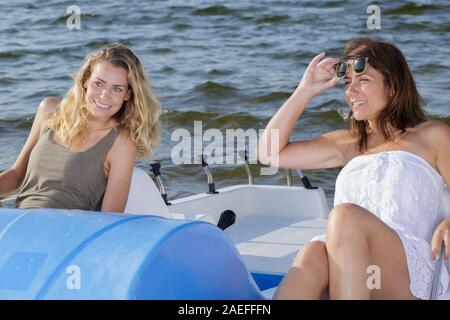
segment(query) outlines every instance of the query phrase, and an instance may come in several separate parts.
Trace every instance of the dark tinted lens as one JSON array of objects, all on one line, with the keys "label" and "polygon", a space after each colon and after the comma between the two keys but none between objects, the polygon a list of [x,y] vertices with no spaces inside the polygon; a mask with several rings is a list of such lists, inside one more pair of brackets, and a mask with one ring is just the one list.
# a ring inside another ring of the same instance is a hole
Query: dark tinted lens
[{"label": "dark tinted lens", "polygon": [[346,74],[347,68],[347,64],[342,62],[340,63],[339,63],[337,67],[337,71],[336,73],[338,78],[341,78],[345,76]]},{"label": "dark tinted lens", "polygon": [[358,74],[363,72],[365,70],[366,64],[366,59],[364,58],[358,58],[354,61],[353,66],[353,68],[354,72]]}]

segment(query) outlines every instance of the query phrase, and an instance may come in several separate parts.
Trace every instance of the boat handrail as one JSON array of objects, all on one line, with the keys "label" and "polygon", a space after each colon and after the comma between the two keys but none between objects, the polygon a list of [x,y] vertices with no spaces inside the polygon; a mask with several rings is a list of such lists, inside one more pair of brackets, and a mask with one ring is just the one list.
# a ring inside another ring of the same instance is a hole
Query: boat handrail
[{"label": "boat handrail", "polygon": [[151,170],[153,173],[157,185],[161,195],[166,205],[171,205],[171,204],[168,200],[168,198],[167,193],[161,178],[161,174],[160,170],[161,166],[160,163],[151,163],[150,166],[151,166]]},{"label": "boat handrail", "polygon": [[201,161],[202,167],[204,170],[207,176],[208,190],[207,194],[216,194],[218,193],[215,188],[215,185],[213,177],[208,165],[207,161],[207,157],[203,154],[201,156]]},{"label": "boat handrail", "polygon": [[441,249],[440,253],[439,258],[435,263],[435,270],[433,276],[433,282],[430,296],[430,300],[436,300],[438,296],[439,292],[442,264],[443,266],[443,261],[445,249],[445,243],[446,242],[442,241]]},{"label": "boat handrail", "polygon": [[318,187],[313,187],[309,180],[301,169],[295,169],[285,168],[285,172],[287,181],[287,186],[293,186],[293,184],[292,169],[296,173],[302,182],[303,186],[307,189],[318,189]]},{"label": "boat handrail", "polygon": [[249,185],[253,185],[254,183],[254,178],[250,168],[248,157],[248,153],[247,150],[243,150],[239,152],[239,154],[242,160],[244,160],[244,165],[248,178],[248,183]]}]

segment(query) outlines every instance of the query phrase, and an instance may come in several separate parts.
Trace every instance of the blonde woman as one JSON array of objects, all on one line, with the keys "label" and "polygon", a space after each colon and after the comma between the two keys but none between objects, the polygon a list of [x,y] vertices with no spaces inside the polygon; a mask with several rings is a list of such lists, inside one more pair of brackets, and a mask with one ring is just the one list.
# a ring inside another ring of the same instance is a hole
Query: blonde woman
[{"label": "blonde woman", "polygon": [[16,208],[54,208],[96,210],[111,212],[123,212],[127,201],[131,178],[136,156],[145,157],[151,153],[159,141],[159,126],[160,106],[152,91],[140,61],[131,50],[120,44],[111,44],[88,54],[83,65],[76,75],[73,86],[62,100],[54,97],[47,97],[40,103],[28,138],[16,161],[11,168],[0,174],[0,198],[10,194],[20,187],[16,202]]}]

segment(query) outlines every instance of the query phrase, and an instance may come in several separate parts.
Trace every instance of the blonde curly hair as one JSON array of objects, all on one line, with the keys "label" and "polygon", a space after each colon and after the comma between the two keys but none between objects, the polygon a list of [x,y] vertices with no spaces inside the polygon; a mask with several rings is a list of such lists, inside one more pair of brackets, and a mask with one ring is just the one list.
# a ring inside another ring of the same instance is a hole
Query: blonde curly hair
[{"label": "blonde curly hair", "polygon": [[98,63],[106,61],[117,67],[125,69],[128,73],[128,80],[130,92],[130,98],[124,102],[121,108],[113,117],[121,129],[128,131],[132,140],[136,145],[138,154],[142,159],[150,155],[159,142],[160,125],[159,120],[161,113],[160,103],[153,93],[148,79],[139,60],[131,50],[119,43],[112,43],[90,53],[86,57],[83,65],[74,77],[74,85],[66,94],[59,106],[47,121],[47,126],[51,129],[70,147],[76,146],[88,134],[88,122],[89,112],[88,105],[85,99],[87,90],[84,85],[91,75],[94,67]]}]

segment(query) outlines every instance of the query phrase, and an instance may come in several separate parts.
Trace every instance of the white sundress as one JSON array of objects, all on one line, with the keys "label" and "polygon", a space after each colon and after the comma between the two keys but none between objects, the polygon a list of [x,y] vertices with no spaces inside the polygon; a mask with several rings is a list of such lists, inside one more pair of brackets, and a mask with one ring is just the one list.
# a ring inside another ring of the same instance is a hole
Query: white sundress
[{"label": "white sundress", "polygon": [[[443,178],[429,163],[417,155],[411,152],[396,150],[358,156],[349,161],[339,174],[336,181],[334,206],[344,203],[350,203],[358,205],[370,211],[383,221],[398,234],[404,246],[410,278],[410,289],[412,294],[421,299],[429,299],[432,285],[435,261],[432,259],[431,240],[436,227],[448,216],[449,212],[440,212],[440,203],[445,185]],[[441,270],[441,281],[439,291],[439,297],[447,292],[449,283],[449,273],[445,266]],[[325,235],[313,237],[312,241],[325,241]]]}]

